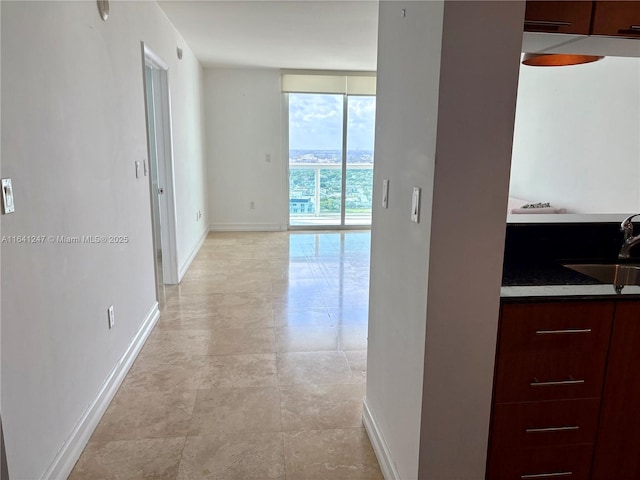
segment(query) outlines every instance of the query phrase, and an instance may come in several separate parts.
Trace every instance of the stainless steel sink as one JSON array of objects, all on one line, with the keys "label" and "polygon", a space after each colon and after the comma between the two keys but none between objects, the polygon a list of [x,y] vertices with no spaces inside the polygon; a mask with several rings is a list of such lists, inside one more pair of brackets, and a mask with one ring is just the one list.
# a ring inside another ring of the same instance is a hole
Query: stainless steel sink
[{"label": "stainless steel sink", "polygon": [[604,283],[611,284],[615,286],[634,285],[640,285],[640,264],[564,264],[563,266],[596,279]]}]

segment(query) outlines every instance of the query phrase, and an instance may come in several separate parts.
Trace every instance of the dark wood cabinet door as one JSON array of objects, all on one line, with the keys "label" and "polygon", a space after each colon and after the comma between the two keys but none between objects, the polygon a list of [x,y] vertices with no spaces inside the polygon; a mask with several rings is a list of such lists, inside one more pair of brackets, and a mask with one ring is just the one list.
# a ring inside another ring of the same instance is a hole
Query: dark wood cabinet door
[{"label": "dark wood cabinet door", "polygon": [[593,2],[591,1],[561,1],[527,1],[526,6],[524,30],[530,32],[565,33],[570,34],[589,34]]},{"label": "dark wood cabinet door", "polygon": [[602,407],[594,457],[592,480],[640,480],[640,416],[638,409],[640,402],[640,302],[618,302],[616,309],[605,383],[602,400]]},{"label": "dark wood cabinet door", "polygon": [[640,1],[596,1],[594,9],[592,32],[593,35],[604,35],[611,36],[636,37],[640,39]]}]

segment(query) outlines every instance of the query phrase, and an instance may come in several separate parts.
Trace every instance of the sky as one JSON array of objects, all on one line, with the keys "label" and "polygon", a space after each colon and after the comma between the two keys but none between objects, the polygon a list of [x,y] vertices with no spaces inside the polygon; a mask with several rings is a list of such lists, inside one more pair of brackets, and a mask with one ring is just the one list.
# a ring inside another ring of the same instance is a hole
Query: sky
[{"label": "sky", "polygon": [[[342,150],[343,95],[315,94],[289,94],[289,145],[291,150]],[[347,149],[373,151],[374,147],[375,113],[375,96],[348,96],[348,108]]]}]

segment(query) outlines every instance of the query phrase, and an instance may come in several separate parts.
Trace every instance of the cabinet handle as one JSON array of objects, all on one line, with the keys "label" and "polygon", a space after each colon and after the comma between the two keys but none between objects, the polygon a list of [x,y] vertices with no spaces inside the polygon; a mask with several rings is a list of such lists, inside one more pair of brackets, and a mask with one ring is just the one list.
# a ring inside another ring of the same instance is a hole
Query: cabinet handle
[{"label": "cabinet handle", "polygon": [[620,34],[627,35],[635,35],[633,36],[640,34],[640,25],[632,25],[627,29],[622,29],[618,30],[619,35]]},{"label": "cabinet handle", "polygon": [[550,381],[542,382],[538,380],[535,376],[530,383],[530,386],[534,387],[543,386],[557,386],[570,385],[585,384],[585,379],[576,380],[571,377],[567,380],[557,381]]},{"label": "cabinet handle", "polygon": [[548,27],[556,28],[561,27],[567,27],[572,25],[572,22],[560,21],[555,21],[533,20],[525,20],[524,24],[529,26]]},{"label": "cabinet handle", "polygon": [[570,471],[565,471],[563,472],[548,473],[538,474],[525,474],[521,475],[520,479],[536,479],[555,478],[572,476],[574,472]]},{"label": "cabinet handle", "polygon": [[574,431],[579,430],[579,426],[564,426],[560,427],[556,427],[534,428],[528,428],[524,431],[527,433],[542,433],[553,432],[570,431]]},{"label": "cabinet handle", "polygon": [[535,335],[545,335],[566,334],[572,334],[589,333],[593,332],[591,328],[586,328],[584,329],[573,329],[551,330],[537,330]]}]

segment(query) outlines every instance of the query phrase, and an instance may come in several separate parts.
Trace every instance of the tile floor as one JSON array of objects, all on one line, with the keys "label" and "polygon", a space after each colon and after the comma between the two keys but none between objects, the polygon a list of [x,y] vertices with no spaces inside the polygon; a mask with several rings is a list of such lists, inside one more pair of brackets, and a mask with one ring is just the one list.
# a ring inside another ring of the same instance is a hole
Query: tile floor
[{"label": "tile floor", "polygon": [[166,302],[159,321],[72,472],[70,480],[150,479],[159,480],[268,480],[336,480],[383,479],[362,423],[362,400],[365,393],[366,348],[370,233],[366,232],[276,233],[210,233],[180,286],[167,288]]}]

